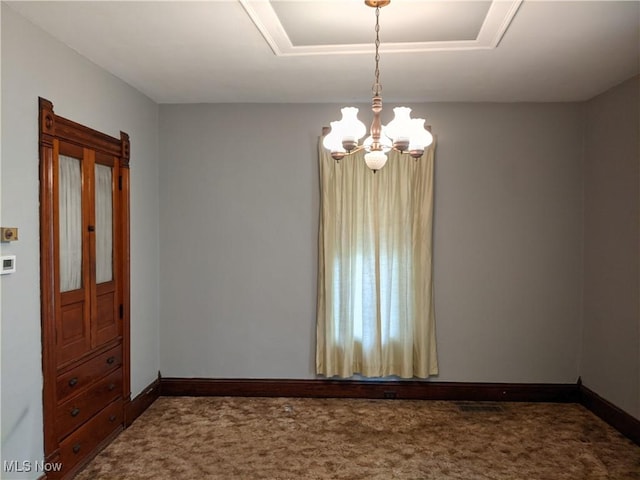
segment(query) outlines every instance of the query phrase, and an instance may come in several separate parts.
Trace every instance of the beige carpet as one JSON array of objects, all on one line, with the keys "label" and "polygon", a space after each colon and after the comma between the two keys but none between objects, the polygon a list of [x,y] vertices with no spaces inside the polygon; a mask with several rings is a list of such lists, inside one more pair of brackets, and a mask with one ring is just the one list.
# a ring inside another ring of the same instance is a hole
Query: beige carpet
[{"label": "beige carpet", "polygon": [[[471,412],[462,411],[459,404],[450,402],[386,400],[199,397],[161,397],[77,476],[77,480],[115,479],[304,479],[387,480],[391,479],[594,480],[640,480],[640,448],[581,406],[574,404],[534,404],[526,403],[470,404]],[[501,405],[503,411],[475,411],[478,407]]]}]

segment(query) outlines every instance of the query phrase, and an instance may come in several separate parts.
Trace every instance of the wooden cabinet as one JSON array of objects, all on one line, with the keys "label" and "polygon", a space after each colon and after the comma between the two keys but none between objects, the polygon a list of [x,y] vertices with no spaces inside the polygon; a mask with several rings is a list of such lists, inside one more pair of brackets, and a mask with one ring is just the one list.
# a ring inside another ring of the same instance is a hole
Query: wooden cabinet
[{"label": "wooden cabinet", "polygon": [[41,98],[39,105],[40,143],[40,183],[42,338],[45,460],[49,462],[63,462],[61,478],[70,477],[123,427],[125,404],[130,401],[129,360],[129,137],[124,133],[116,139],[56,115],[50,101]]},{"label": "wooden cabinet", "polygon": [[[61,441],[55,461],[61,462],[64,466],[63,476],[70,477],[82,464],[82,460],[90,459],[100,448],[105,446],[114,432],[122,428],[123,418],[123,401],[120,399],[110,404],[68,436]],[[49,473],[46,478],[55,478]]]}]

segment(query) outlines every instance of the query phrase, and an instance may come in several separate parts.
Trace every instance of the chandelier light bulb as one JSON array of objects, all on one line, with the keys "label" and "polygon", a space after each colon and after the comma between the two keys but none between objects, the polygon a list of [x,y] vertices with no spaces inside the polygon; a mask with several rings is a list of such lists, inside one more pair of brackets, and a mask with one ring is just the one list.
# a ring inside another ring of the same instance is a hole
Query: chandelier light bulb
[{"label": "chandelier light bulb", "polygon": [[342,114],[342,118],[340,121],[341,125],[340,126],[342,138],[341,139],[342,145],[345,150],[349,152],[357,147],[359,141],[366,133],[366,125],[357,118],[358,108],[352,107],[345,107],[341,109]]},{"label": "chandelier light bulb", "polygon": [[323,142],[323,147],[332,152],[337,151],[344,151],[342,144],[342,140],[340,130],[340,121],[331,121],[330,124],[331,128],[329,133],[324,137]]},{"label": "chandelier light bulb", "polygon": [[329,150],[333,159],[337,161],[341,160],[347,154],[342,144],[341,133],[341,125],[339,121],[334,121],[330,123],[331,129],[329,133],[324,137],[323,141],[323,145],[325,149]]},{"label": "chandelier light bulb", "polygon": [[367,166],[375,172],[380,169],[386,164],[387,160],[387,155],[383,151],[379,150],[375,150],[365,154],[364,158]]},{"label": "chandelier light bulb", "polygon": [[394,148],[402,152],[408,149],[411,132],[411,119],[410,117],[411,109],[407,107],[397,107],[393,109],[394,115],[393,119],[386,127],[386,131],[388,135],[392,140]]},{"label": "chandelier light bulb", "polygon": [[408,149],[411,156],[415,158],[422,156],[424,149],[430,145],[433,141],[433,138],[431,134],[424,126],[425,120],[421,118],[416,119],[411,119],[411,128],[412,126],[410,142]]}]

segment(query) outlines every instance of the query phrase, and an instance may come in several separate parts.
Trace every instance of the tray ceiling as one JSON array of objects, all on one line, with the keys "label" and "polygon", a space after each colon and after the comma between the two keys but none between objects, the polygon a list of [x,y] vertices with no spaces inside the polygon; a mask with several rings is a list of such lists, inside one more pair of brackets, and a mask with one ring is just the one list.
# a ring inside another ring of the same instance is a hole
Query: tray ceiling
[{"label": "tray ceiling", "polygon": [[[495,48],[506,31],[522,0],[480,1],[442,1],[432,0],[417,7],[416,2],[398,2],[393,4],[393,8],[382,8],[380,14],[380,32],[383,51],[412,53],[417,52],[481,49]],[[302,1],[281,1],[239,0],[275,54],[281,56],[331,54],[351,54],[371,52],[374,38],[375,13],[373,9],[366,10],[360,2],[344,2],[336,16],[335,1],[314,1],[314,15],[309,15],[310,3]]]}]

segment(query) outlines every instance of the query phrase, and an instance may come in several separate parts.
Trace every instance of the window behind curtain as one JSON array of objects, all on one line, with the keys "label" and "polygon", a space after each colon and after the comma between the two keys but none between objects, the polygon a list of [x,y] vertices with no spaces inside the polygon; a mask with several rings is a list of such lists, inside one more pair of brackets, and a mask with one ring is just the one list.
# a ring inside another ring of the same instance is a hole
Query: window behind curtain
[{"label": "window behind curtain", "polygon": [[395,375],[406,378],[427,376],[437,374],[434,310],[432,298],[433,144],[418,161],[391,151],[385,167],[375,174],[366,167],[362,152],[347,157],[337,164],[320,144],[319,151],[321,193],[321,213],[320,218],[316,369],[319,375],[347,377],[357,374],[372,377]]}]

